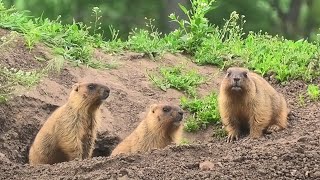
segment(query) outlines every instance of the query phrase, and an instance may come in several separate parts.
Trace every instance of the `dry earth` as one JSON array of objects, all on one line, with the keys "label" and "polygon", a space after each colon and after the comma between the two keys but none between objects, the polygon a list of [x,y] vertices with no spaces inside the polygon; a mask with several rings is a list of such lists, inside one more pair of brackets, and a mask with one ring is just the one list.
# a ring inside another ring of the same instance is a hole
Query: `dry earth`
[{"label": "dry earth", "polygon": [[[183,64],[190,68],[194,68],[203,75],[213,79],[197,88],[202,96],[218,89],[222,74],[215,67],[205,66],[197,66],[189,61],[185,56],[168,54],[157,61],[150,60],[137,53],[127,53],[115,55],[106,54],[96,50],[94,58],[106,62],[118,62],[118,68],[109,70],[100,70],[83,67],[74,67],[67,63],[59,75],[51,74],[41,80],[40,84],[30,89],[21,89],[18,94],[5,104],[0,104],[0,179],[320,179],[320,103],[306,100],[305,105],[300,106],[298,96],[306,92],[306,83],[299,81],[292,81],[286,85],[272,84],[285,95],[290,107],[289,128],[275,134],[268,135],[258,140],[252,140],[245,138],[233,143],[225,143],[225,139],[220,139],[213,136],[213,126],[195,134],[186,133],[186,138],[192,143],[181,146],[170,146],[162,150],[154,150],[150,152],[128,156],[108,157],[112,149],[137,126],[149,104],[167,101],[179,104],[179,98],[184,94],[171,88],[165,92],[154,86],[149,79],[147,73],[154,72],[161,66]],[[94,152],[94,159],[79,160],[51,165],[43,165],[36,167],[29,166],[27,156],[30,144],[44,121],[57,107],[65,103],[73,83],[80,81],[91,81],[103,83],[111,88],[111,94],[102,108],[103,120]],[[45,65],[35,60],[35,56],[51,60],[50,50],[39,44],[30,51],[25,48],[22,38],[19,38],[0,48],[0,65],[26,70],[39,69]],[[210,170],[205,170],[199,165],[206,161],[211,161]],[[0,37],[9,36],[9,31],[0,30]],[[316,82],[320,82],[320,77]]]}]

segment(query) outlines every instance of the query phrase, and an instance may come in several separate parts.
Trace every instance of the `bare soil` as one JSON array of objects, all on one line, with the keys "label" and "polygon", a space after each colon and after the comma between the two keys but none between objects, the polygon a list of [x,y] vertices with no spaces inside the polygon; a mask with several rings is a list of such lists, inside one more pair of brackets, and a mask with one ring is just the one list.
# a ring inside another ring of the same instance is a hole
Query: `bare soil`
[{"label": "bare soil", "polygon": [[[30,89],[25,89],[4,104],[0,104],[0,179],[320,179],[320,102],[313,102],[306,98],[303,105],[298,95],[305,94],[307,84],[301,81],[292,81],[284,85],[270,81],[278,91],[282,92],[287,100],[291,111],[289,118],[289,128],[277,133],[266,135],[258,140],[252,140],[245,137],[235,143],[226,143],[224,138],[213,137],[213,128],[221,128],[213,126],[196,133],[185,133],[186,138],[191,142],[187,145],[175,146],[169,146],[164,149],[156,149],[150,152],[125,156],[109,157],[113,148],[136,127],[150,104],[160,102],[171,102],[179,104],[179,99],[185,94],[173,89],[169,89],[165,92],[154,86],[148,77],[148,73],[155,72],[162,66],[183,64],[189,68],[194,68],[203,75],[212,79],[206,83],[201,85],[198,90],[202,96],[218,90],[222,75],[217,68],[210,66],[198,66],[194,64],[184,56],[168,54],[156,61],[145,58],[140,54],[131,52],[115,55],[106,54],[97,50],[95,54],[96,59],[106,62],[116,61],[118,65],[117,69],[103,70],[93,69],[85,67],[74,67],[67,63],[60,74],[52,74],[42,79],[38,85]],[[77,160],[52,165],[29,166],[27,157],[29,148],[36,134],[44,122],[55,109],[65,103],[73,83],[80,81],[90,81],[103,83],[111,88],[111,94],[102,107],[102,121],[95,147],[93,159]],[[41,44],[34,47],[31,51],[25,47],[23,39],[19,38],[0,48],[0,64],[7,67],[28,70],[43,68],[45,64],[35,60],[35,56],[50,60],[52,56],[47,48]],[[10,32],[0,29],[0,37],[9,36]],[[202,168],[209,164],[211,168]],[[315,82],[320,83],[320,78]]]}]

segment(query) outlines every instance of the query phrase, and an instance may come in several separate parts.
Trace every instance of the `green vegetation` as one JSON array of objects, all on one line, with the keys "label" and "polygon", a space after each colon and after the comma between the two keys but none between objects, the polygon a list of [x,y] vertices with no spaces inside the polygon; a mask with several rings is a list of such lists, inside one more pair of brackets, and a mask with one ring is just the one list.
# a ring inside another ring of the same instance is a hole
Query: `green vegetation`
[{"label": "green vegetation", "polygon": [[185,67],[181,66],[175,66],[173,67],[164,67],[160,68],[160,76],[153,75],[149,74],[149,78],[153,81],[154,84],[160,88],[165,91],[169,88],[174,88],[185,92],[189,95],[193,97],[196,96],[196,90],[195,88],[200,84],[204,82],[204,77],[203,77],[194,70],[187,70]]},{"label": "green vegetation", "polygon": [[[37,18],[33,18],[29,17],[25,11],[18,12],[13,8],[6,9],[0,1],[0,27],[6,28],[20,32],[24,35],[25,39],[26,46],[31,50],[35,44],[39,42],[42,42],[49,46],[53,48],[55,53],[62,55],[65,59],[69,59],[78,64],[84,64],[94,68],[109,68],[109,66],[97,61],[92,59],[92,55],[94,48],[100,47],[104,42],[99,34],[90,35],[88,29],[92,28],[86,26],[81,23],[77,23],[73,22],[72,24],[62,25],[59,19],[60,17],[53,21],[47,19]],[[97,16],[96,21],[100,20],[99,19],[98,14],[99,11],[95,7],[93,10],[95,16]],[[99,28],[97,26],[99,22],[94,22],[94,28]]]},{"label": "green vegetation", "polygon": [[213,136],[217,138],[223,138],[227,136],[228,135],[227,131],[223,128],[218,126],[217,128],[214,128],[214,130],[213,134],[214,132]]},{"label": "green vegetation", "polygon": [[41,73],[34,71],[26,72],[21,70],[13,69],[8,69],[5,67],[0,66],[0,84],[1,82],[0,91],[0,103],[6,101],[11,94],[13,93],[14,89],[13,87],[17,85],[21,85],[27,87],[31,87],[39,82],[42,75]]},{"label": "green vegetation", "polygon": [[298,97],[299,100],[298,103],[301,107],[305,107],[306,103],[305,105],[305,99],[304,95],[300,93]]},{"label": "green vegetation", "polygon": [[319,98],[320,100],[320,88],[316,85],[311,84],[309,85],[308,85],[307,89],[307,93],[310,98],[314,101],[318,100]]},{"label": "green vegetation", "polygon": [[186,120],[185,125],[185,130],[189,132],[194,132],[199,130],[202,128],[206,128],[209,124],[218,123],[220,120],[220,115],[218,109],[217,93],[213,92],[210,94],[200,99],[200,98],[187,99],[186,97],[182,97],[181,99],[181,103],[182,107],[183,108],[191,112],[192,116],[188,119]]},{"label": "green vegetation", "polygon": [[189,140],[185,138],[183,138],[179,144],[180,145],[186,145],[190,144]]},{"label": "green vegetation", "polygon": [[[30,10],[30,15],[37,17],[41,16],[45,18],[54,19],[61,14],[61,20],[63,24],[71,24],[74,18],[76,22],[82,22],[90,26],[94,26],[95,17],[91,16],[92,12],[92,7],[98,7],[101,11],[100,15],[101,29],[95,31],[103,34],[104,37],[111,38],[111,34],[108,31],[108,27],[112,25],[121,32],[119,35],[122,39],[127,39],[129,32],[134,28],[141,29],[144,25],[144,17],[149,17],[155,19],[155,24],[159,29],[160,32],[168,32],[176,27],[167,19],[171,12],[176,12],[180,18],[188,19],[188,17],[183,16],[176,1],[142,0],[120,0],[114,1],[58,0],[3,0],[7,7],[14,5],[19,11],[24,10]],[[287,38],[296,40],[303,37],[314,41],[320,24],[320,2],[317,0],[258,0],[250,1],[252,0],[218,0],[212,5],[216,7],[213,12],[206,14],[206,16],[210,22],[213,22],[221,28],[224,24],[224,19],[227,19],[232,11],[242,12],[240,13],[246,16],[247,24],[244,29],[245,33],[252,31],[256,32],[261,29],[264,32],[268,32],[274,35],[279,34],[283,35]],[[179,0],[188,10],[191,5],[190,0]],[[90,29],[90,33],[94,33],[94,29]],[[135,6],[127,6],[132,3]]]}]

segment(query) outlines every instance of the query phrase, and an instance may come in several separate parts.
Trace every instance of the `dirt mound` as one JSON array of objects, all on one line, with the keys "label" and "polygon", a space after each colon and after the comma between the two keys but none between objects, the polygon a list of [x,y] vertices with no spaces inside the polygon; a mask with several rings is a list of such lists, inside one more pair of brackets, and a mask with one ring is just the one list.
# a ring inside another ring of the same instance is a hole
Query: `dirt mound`
[{"label": "dirt mound", "polygon": [[[59,75],[51,75],[41,80],[40,84],[31,89],[27,89],[5,104],[0,104],[0,179],[134,179],[260,179],[320,179],[319,163],[320,159],[320,102],[311,102],[306,99],[302,107],[299,95],[306,93],[306,84],[300,81],[292,81],[286,85],[272,84],[284,94],[291,110],[289,128],[276,134],[270,134],[258,140],[244,138],[237,142],[227,144],[224,139],[219,139],[212,136],[213,132],[212,127],[195,134],[185,133],[191,144],[180,146],[170,146],[162,150],[155,150],[151,152],[126,156],[108,157],[113,148],[136,127],[149,105],[156,102],[173,102],[178,104],[182,93],[171,88],[165,92],[154,86],[148,77],[147,72],[157,71],[161,66],[183,64],[189,68],[193,68],[206,77],[216,77],[197,88],[201,95],[205,95],[218,89],[222,74],[216,68],[208,66],[197,66],[184,56],[167,54],[159,61],[150,60],[137,53],[126,53],[122,55],[110,55],[97,51],[94,56],[101,61],[108,62],[116,60],[119,64],[119,68],[108,70],[100,70],[83,67],[73,67],[67,63]],[[27,158],[29,147],[41,125],[55,109],[65,103],[70,91],[72,84],[79,81],[90,81],[103,83],[111,88],[110,96],[102,106],[102,121],[95,147],[93,159],[79,160],[51,165],[43,165],[36,167],[29,167]],[[9,46],[0,52],[0,62],[2,66],[26,69],[39,69],[45,65],[35,60],[34,55],[41,55],[46,59],[50,58],[45,48],[37,46],[31,51],[27,50],[18,42]],[[213,170],[205,171],[199,168],[200,162],[209,161],[213,163]],[[0,36],[8,35],[7,31],[0,30]],[[28,60],[27,64],[21,63],[23,58]],[[8,48],[21,49],[14,50]]]}]

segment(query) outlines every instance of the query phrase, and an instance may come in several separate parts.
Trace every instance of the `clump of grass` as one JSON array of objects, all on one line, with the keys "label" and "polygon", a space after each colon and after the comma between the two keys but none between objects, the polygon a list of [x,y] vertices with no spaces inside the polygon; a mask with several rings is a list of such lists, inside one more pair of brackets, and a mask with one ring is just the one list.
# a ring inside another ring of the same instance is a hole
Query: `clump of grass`
[{"label": "clump of grass", "polygon": [[217,94],[214,91],[210,94],[200,99],[199,98],[187,99],[186,97],[182,97],[180,102],[183,109],[185,109],[189,111],[192,115],[191,117],[187,119],[184,125],[184,129],[189,132],[195,132],[203,128],[205,128],[210,124],[218,123],[220,120],[220,116],[218,108]]},{"label": "clump of grass", "polygon": [[74,22],[71,24],[62,25],[60,21],[60,16],[55,20],[43,19],[42,17],[38,18],[34,18],[27,15],[28,11],[18,11],[13,7],[6,9],[1,1],[0,4],[0,27],[9,29],[14,30],[20,32],[24,35],[26,47],[32,49],[36,43],[43,42],[50,47],[54,48],[56,53],[61,55],[65,58],[75,62],[79,64],[83,64],[88,65],[91,67],[95,67],[95,63],[92,63],[92,58],[93,48],[102,46],[105,42],[102,40],[102,36],[97,33],[97,30],[99,30],[100,11],[97,7],[93,8],[93,14],[96,16],[94,24],[94,35],[90,35],[89,32],[90,27],[87,26],[80,22],[78,23]]},{"label": "clump of grass", "polygon": [[174,32],[179,35],[179,39],[178,41],[182,43],[181,48],[190,54],[194,54],[201,45],[204,40],[208,37],[208,33],[212,32],[213,26],[209,24],[208,20],[205,16],[208,12],[214,8],[213,4],[216,0],[195,0],[191,2],[191,9],[187,10],[183,5],[179,4],[180,8],[183,12],[183,13],[187,15],[187,20],[181,19],[173,13],[169,17],[172,21],[178,23],[179,27],[178,32]]},{"label": "clump of grass", "polygon": [[217,138],[221,138],[221,139],[227,136],[228,134],[226,130],[222,127],[217,127],[219,128],[215,128],[213,132],[213,136]]},{"label": "clump of grass", "polygon": [[298,97],[298,102],[299,106],[304,107],[305,107],[306,103],[305,105],[305,98],[303,94],[301,92]]},{"label": "clump of grass", "polygon": [[178,90],[183,91],[189,95],[193,97],[196,96],[196,88],[197,86],[205,81],[205,78],[199,74],[194,70],[187,70],[185,67],[181,66],[174,66],[172,67],[164,67],[160,68],[160,76],[150,75],[149,74],[149,78],[153,81],[154,84],[160,88],[165,91],[169,88],[174,88]]},{"label": "clump of grass", "polygon": [[234,56],[238,56],[243,60],[243,64],[263,76],[267,74],[274,73],[276,74],[275,78],[281,82],[298,78],[306,80],[310,80],[320,75],[320,69],[313,66],[311,66],[319,60],[315,57],[320,49],[314,44],[310,43],[305,40],[294,41],[285,39],[283,37],[271,36],[267,34],[250,32],[247,37],[243,37],[244,33],[242,27],[245,22],[243,16],[239,16],[236,12],[233,12],[222,29],[217,29],[214,33],[210,34],[208,38],[204,40],[201,47],[196,51],[195,58],[196,58],[195,62],[201,64],[212,64],[221,67],[225,67],[233,65],[236,62],[232,59],[224,59],[225,55]]},{"label": "clump of grass", "polygon": [[43,75],[42,73],[35,71],[31,71],[27,72],[13,68],[9,69],[4,67],[1,67],[1,74],[6,77],[7,77],[7,81],[9,81],[13,84],[18,84],[23,86],[30,87],[37,84],[40,80]]},{"label": "clump of grass", "polygon": [[313,84],[309,84],[307,88],[307,93],[310,98],[314,101],[316,101],[320,99],[320,90],[319,86]]},{"label": "clump of grass", "polygon": [[170,35],[166,36],[166,38],[162,38],[161,35],[162,35],[153,24],[154,19],[146,19],[148,21],[146,24],[147,29],[138,29],[136,28],[132,30],[129,35],[128,40],[126,43],[126,47],[127,49],[147,54],[149,57],[153,59],[157,56],[161,56],[165,52],[177,52],[176,48],[174,44],[175,39],[171,38],[174,36]]},{"label": "clump of grass", "polygon": [[180,145],[186,145],[190,144],[190,141],[188,139],[184,138],[183,138],[179,144]]},{"label": "clump of grass", "polygon": [[9,69],[5,67],[0,66],[0,103],[2,103],[6,101],[13,93],[14,89],[15,86],[20,85],[24,86],[25,87],[31,87],[37,84],[40,80],[40,78],[44,75],[40,72],[34,71],[25,72],[27,71],[18,70],[13,68]]}]

